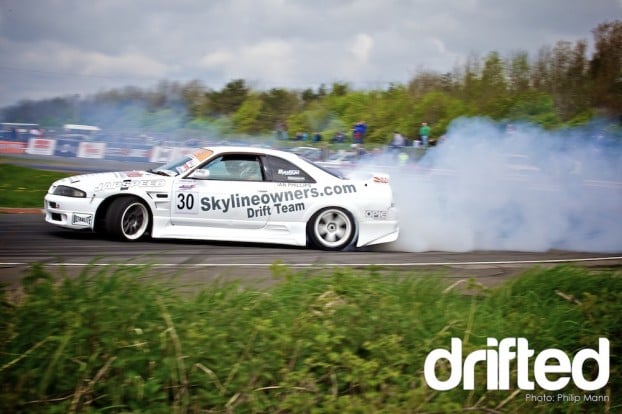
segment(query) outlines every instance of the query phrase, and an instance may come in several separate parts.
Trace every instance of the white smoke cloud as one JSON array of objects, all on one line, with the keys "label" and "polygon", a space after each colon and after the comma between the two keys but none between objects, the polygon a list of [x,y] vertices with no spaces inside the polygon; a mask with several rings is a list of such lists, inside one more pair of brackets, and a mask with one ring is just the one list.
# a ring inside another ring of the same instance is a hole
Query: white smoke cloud
[{"label": "white smoke cloud", "polygon": [[510,130],[482,119],[459,119],[451,125],[443,142],[431,150],[412,168],[406,167],[391,175],[395,200],[399,209],[401,233],[399,240],[389,248],[405,251],[455,251],[492,250],[545,251],[552,249],[599,252],[622,252],[622,150],[620,140],[599,136],[596,128],[551,133],[530,125],[517,125]]},{"label": "white smoke cloud", "polygon": [[212,52],[202,57],[199,61],[199,65],[204,68],[225,71],[234,75],[232,77],[252,80],[269,75],[276,76],[281,79],[287,81],[290,74],[290,69],[296,64],[292,57],[294,50],[294,46],[287,41],[276,39],[262,40],[252,44],[248,44],[234,49],[220,49]]},{"label": "white smoke cloud", "polygon": [[361,33],[356,36],[350,51],[354,56],[359,63],[368,63],[369,57],[374,45],[374,41],[372,37],[365,33]]}]

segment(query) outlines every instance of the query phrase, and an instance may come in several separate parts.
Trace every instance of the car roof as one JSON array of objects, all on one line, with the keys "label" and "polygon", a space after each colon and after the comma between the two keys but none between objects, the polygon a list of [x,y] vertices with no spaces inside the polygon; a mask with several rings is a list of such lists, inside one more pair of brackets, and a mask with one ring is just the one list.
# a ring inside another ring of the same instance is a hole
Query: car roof
[{"label": "car roof", "polygon": [[238,153],[259,154],[263,154],[279,156],[284,158],[296,160],[300,160],[300,157],[296,154],[291,152],[280,150],[268,148],[255,147],[245,146],[204,146],[203,149],[209,150],[215,153]]},{"label": "car roof", "polygon": [[212,151],[216,154],[236,153],[273,155],[287,160],[299,166],[301,162],[307,165],[312,169],[313,174],[328,175],[335,175],[334,173],[328,172],[324,169],[316,164],[297,154],[290,152],[277,149],[245,146],[205,146],[201,148],[203,149]]}]

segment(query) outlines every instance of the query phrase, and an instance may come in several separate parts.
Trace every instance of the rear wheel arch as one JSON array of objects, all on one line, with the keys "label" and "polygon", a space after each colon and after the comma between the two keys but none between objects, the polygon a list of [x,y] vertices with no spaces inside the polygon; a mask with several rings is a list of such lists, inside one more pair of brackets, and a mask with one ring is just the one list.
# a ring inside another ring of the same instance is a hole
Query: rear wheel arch
[{"label": "rear wheel arch", "polygon": [[308,241],[314,246],[323,250],[342,250],[351,245],[355,244],[358,237],[358,224],[353,215],[349,210],[342,207],[329,206],[319,209],[313,213],[307,222],[306,230]]}]

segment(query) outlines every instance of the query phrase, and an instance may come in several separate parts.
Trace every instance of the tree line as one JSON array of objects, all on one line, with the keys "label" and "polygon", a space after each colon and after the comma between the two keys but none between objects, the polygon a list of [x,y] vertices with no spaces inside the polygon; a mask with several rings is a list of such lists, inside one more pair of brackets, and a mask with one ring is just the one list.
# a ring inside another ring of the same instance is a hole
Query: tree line
[{"label": "tree line", "polygon": [[158,133],[182,133],[186,136],[206,136],[264,135],[271,134],[279,123],[286,125],[291,138],[297,131],[318,132],[330,137],[338,131],[349,133],[354,123],[364,119],[368,126],[367,142],[386,143],[395,130],[413,138],[421,122],[432,124],[434,137],[443,134],[450,122],[459,116],[482,116],[505,122],[528,121],[550,129],[583,124],[595,118],[609,118],[619,126],[622,121],[622,20],[600,23],[592,32],[594,39],[593,51],[589,54],[586,40],[571,42],[562,40],[551,46],[544,46],[532,57],[525,51],[516,51],[505,57],[493,50],[484,56],[471,55],[464,64],[447,73],[424,70],[417,72],[407,84],[393,83],[382,89],[355,90],[345,81],[303,90],[276,88],[268,90],[255,90],[243,79],[232,80],[219,90],[210,88],[198,79],[185,83],[164,80],[152,89],[147,90],[131,86],[107,91],[84,97],[69,96],[37,101],[23,101],[2,110],[2,118],[9,122],[37,122],[43,126],[57,126],[66,123],[94,124],[109,130],[136,130]]}]

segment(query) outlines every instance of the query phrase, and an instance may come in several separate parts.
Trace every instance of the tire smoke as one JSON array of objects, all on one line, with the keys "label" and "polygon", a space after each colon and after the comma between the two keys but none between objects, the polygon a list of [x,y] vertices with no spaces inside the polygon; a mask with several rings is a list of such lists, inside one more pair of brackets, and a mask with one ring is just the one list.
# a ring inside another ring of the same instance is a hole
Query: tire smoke
[{"label": "tire smoke", "polygon": [[392,172],[391,180],[400,221],[400,238],[387,248],[394,250],[418,252],[435,250],[457,252],[480,250],[545,251],[553,249],[592,252],[622,252],[622,146],[619,138],[612,137],[601,126],[550,132],[531,125],[501,126],[484,119],[462,119],[453,122],[446,135],[436,147],[430,149],[418,162]]}]

